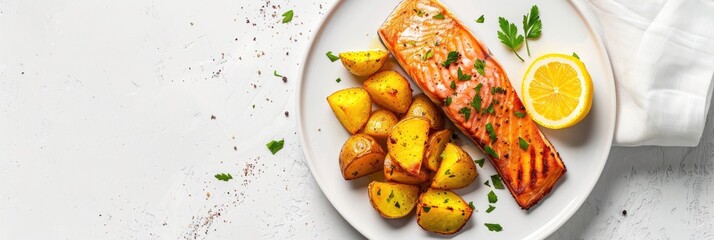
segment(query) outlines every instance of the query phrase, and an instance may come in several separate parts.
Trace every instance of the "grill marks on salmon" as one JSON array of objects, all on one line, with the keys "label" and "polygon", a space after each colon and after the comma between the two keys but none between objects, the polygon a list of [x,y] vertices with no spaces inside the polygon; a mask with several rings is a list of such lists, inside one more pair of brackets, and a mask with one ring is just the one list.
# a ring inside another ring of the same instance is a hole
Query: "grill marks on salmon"
[{"label": "grill marks on salmon", "polygon": [[[500,64],[485,46],[442,4],[436,0],[405,0],[398,5],[378,31],[382,41],[406,72],[434,103],[440,106],[451,121],[477,145],[483,150],[491,149],[495,152],[490,155],[485,151],[519,206],[525,209],[529,209],[547,195],[566,170],[558,153],[527,114],[523,105]],[[458,51],[458,59],[446,67],[442,66],[451,51]],[[484,75],[479,74],[473,65],[478,59],[485,62]],[[476,109],[470,105],[477,95],[481,98],[481,107]],[[491,123],[497,140],[492,140],[485,126]],[[520,148],[519,136],[530,144],[526,150]],[[471,80],[458,80],[460,67],[462,74],[471,75]],[[446,106],[445,101],[448,96],[452,99],[450,105]],[[527,115],[522,118],[516,115],[516,111]],[[493,105],[493,113],[488,113],[486,109]],[[467,120],[465,111],[471,111]],[[498,87],[503,91],[495,91]]]}]

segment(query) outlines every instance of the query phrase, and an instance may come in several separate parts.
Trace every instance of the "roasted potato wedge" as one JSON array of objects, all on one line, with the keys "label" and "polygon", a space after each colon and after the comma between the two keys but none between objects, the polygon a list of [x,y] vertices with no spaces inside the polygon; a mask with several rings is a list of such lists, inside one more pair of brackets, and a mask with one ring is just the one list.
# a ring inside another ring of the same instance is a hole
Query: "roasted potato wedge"
[{"label": "roasted potato wedge", "polygon": [[430,128],[433,130],[439,130],[443,129],[445,124],[444,119],[441,110],[425,95],[422,93],[417,95],[413,98],[411,103],[405,114],[405,117],[418,116],[427,118],[431,124]]},{"label": "roasted potato wedge", "polygon": [[471,216],[473,211],[467,203],[458,195],[450,190],[429,189],[420,195],[417,207],[417,222],[423,229],[428,231],[446,235],[458,232],[467,223]]},{"label": "roasted potato wedge", "polygon": [[395,162],[407,172],[411,175],[419,175],[424,155],[425,147],[428,136],[430,123],[426,118],[416,117],[412,117],[401,120],[393,127],[387,141],[387,146],[390,157]]},{"label": "roasted potato wedge", "polygon": [[377,73],[369,77],[363,84],[364,89],[368,92],[374,102],[383,107],[396,113],[402,114],[406,112],[412,100],[412,90],[408,81],[396,71],[386,70]]},{"label": "roasted potato wedge", "polygon": [[389,182],[380,182],[374,181],[369,184],[368,189],[370,202],[374,209],[384,218],[400,218],[409,214],[416,205],[420,190],[418,186]]},{"label": "roasted potato wedge", "polygon": [[363,130],[363,133],[367,134],[377,139],[383,140],[387,138],[393,126],[396,125],[399,120],[393,113],[387,110],[383,109],[378,109],[373,112],[367,122]]},{"label": "roasted potato wedge", "polygon": [[347,180],[355,179],[378,171],[383,169],[385,156],[386,156],[380,145],[371,137],[365,134],[355,134],[348,139],[344,144],[340,153],[339,159],[343,177]]},{"label": "roasted potato wedge", "polygon": [[476,166],[472,158],[460,147],[452,143],[447,143],[442,153],[442,160],[438,170],[432,180],[431,187],[441,189],[456,189],[468,186],[477,176]]},{"label": "roasted potato wedge", "polygon": [[389,52],[382,50],[371,50],[367,51],[359,51],[343,52],[338,55],[342,63],[349,72],[357,76],[368,76],[378,71],[386,62],[389,56]]},{"label": "roasted potato wedge", "polygon": [[384,161],[384,169],[385,179],[388,181],[397,182],[406,184],[415,185],[421,184],[426,182],[430,179],[427,171],[422,170],[419,174],[415,175],[411,175],[405,171],[399,166],[393,162],[392,163],[391,156],[387,155]]},{"label": "roasted potato wedge", "polygon": [[429,137],[427,143],[425,155],[423,165],[428,169],[432,171],[437,171],[441,163],[441,154],[446,146],[446,144],[450,142],[450,138],[452,134],[452,131],[448,129],[444,129],[433,133]]},{"label": "roasted potato wedge", "polygon": [[353,88],[347,88],[336,92],[327,97],[327,100],[332,110],[340,122],[349,133],[354,134],[364,127],[370,116],[372,106],[370,97],[367,91],[358,87]]}]

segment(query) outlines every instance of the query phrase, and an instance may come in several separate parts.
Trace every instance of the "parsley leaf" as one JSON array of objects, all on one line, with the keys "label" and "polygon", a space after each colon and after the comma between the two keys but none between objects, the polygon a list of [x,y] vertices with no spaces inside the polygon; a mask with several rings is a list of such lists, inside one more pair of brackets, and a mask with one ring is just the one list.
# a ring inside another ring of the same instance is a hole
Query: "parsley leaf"
[{"label": "parsley leaf", "polygon": [[503,17],[499,17],[499,24],[501,31],[498,31],[498,37],[501,42],[513,51],[520,60],[524,62],[523,58],[515,51],[522,45],[524,39],[523,35],[518,35],[518,30],[515,24],[511,23]]},{"label": "parsley leaf", "polygon": [[491,176],[491,180],[493,183],[494,188],[499,189],[504,189],[504,186],[500,177],[498,174],[495,174]]},{"label": "parsley leaf", "polygon": [[482,159],[475,160],[475,163],[479,165],[479,167],[483,167],[485,160],[485,158],[480,158]]},{"label": "parsley leaf", "polygon": [[293,10],[290,10],[286,12],[281,15],[285,18],[283,18],[282,23],[287,23],[291,21],[293,17],[294,13]]},{"label": "parsley leaf", "polygon": [[445,100],[445,106],[449,106],[452,102],[452,100],[451,96],[447,96]]},{"label": "parsley leaf", "polygon": [[475,91],[480,93],[481,89],[482,89],[483,85],[484,84],[480,83],[475,87],[474,88]]},{"label": "parsley leaf", "polygon": [[469,117],[470,119],[471,109],[467,107],[464,107],[459,110],[459,113],[463,114],[464,116],[465,121],[468,121]]},{"label": "parsley leaf", "polygon": [[498,154],[496,153],[494,149],[493,149],[489,146],[485,146],[484,149],[485,153],[495,158],[500,158]]},{"label": "parsley leaf", "polygon": [[539,15],[539,11],[537,5],[533,5],[530,11],[530,13],[523,16],[523,28],[525,36],[525,42],[528,54],[530,57],[530,52],[528,43],[528,39],[535,39],[541,37],[542,23]]},{"label": "parsley leaf", "polygon": [[388,203],[392,201],[391,200],[394,196],[393,190],[391,190],[390,194],[386,200]]},{"label": "parsley leaf", "polygon": [[444,203],[448,203],[449,199],[447,197],[444,202]]},{"label": "parsley leaf", "polygon": [[422,17],[424,14],[425,13],[420,10],[414,9],[413,8],[414,13],[415,11],[419,17]]},{"label": "parsley leaf", "polygon": [[458,80],[464,81],[469,80],[471,79],[472,75],[464,74],[463,73],[461,68],[459,67],[457,71],[457,76]]},{"label": "parsley leaf", "polygon": [[498,200],[497,196],[493,191],[492,189],[488,194],[488,199],[489,203],[496,203]]},{"label": "parsley leaf", "polygon": [[504,89],[500,87],[492,87],[491,90],[491,94],[501,93],[505,93],[505,89]]},{"label": "parsley leaf", "polygon": [[527,115],[523,112],[519,112],[518,111],[514,112],[514,115],[520,118],[523,118]]},{"label": "parsley leaf", "polygon": [[433,52],[434,51],[430,50],[426,52],[424,56],[423,54],[422,60],[426,60],[431,58],[433,56]]},{"label": "parsley leaf", "polygon": [[450,85],[450,88],[455,90],[456,88],[455,82],[453,80]]},{"label": "parsley leaf", "polygon": [[443,13],[440,12],[440,13],[434,16],[433,15],[433,19],[440,19],[442,20],[446,18],[444,17]]},{"label": "parsley leaf", "polygon": [[445,171],[445,175],[450,175],[451,174],[450,169],[448,169]]},{"label": "parsley leaf", "polygon": [[489,180],[485,181],[487,182],[484,182],[485,185],[489,187],[491,187]]},{"label": "parsley leaf", "polygon": [[337,83],[341,82],[341,78],[337,78],[336,81]]},{"label": "parsley leaf", "polygon": [[395,201],[395,207],[400,208],[400,206],[399,202]]},{"label": "parsley leaf", "polygon": [[438,42],[437,40],[435,43],[435,46],[439,46],[440,44],[439,40]]},{"label": "parsley leaf", "polygon": [[578,55],[574,52],[573,52],[572,56],[578,59],[580,59]]},{"label": "parsley leaf", "polygon": [[425,213],[428,213],[430,211],[431,207],[424,206],[423,209]]},{"label": "parsley leaf", "polygon": [[482,99],[478,93],[477,93],[472,100],[470,104],[475,110],[477,112],[481,109],[482,101]]},{"label": "parsley leaf", "polygon": [[485,126],[486,131],[493,142],[495,142],[497,139],[497,135],[496,137],[495,131],[492,124],[491,123],[487,123]]},{"label": "parsley leaf", "polygon": [[523,139],[519,136],[519,145],[521,149],[525,151],[526,149],[527,151],[529,146],[528,142]]},{"label": "parsley leaf", "polygon": [[469,205],[469,206],[472,210],[476,208],[475,207],[472,200],[471,202],[470,200]]},{"label": "parsley leaf", "polygon": [[493,212],[491,211],[495,210],[495,206],[491,205],[489,205],[488,209],[485,211],[488,213]]},{"label": "parsley leaf", "polygon": [[273,155],[282,149],[284,145],[284,139],[283,139],[279,141],[277,141],[273,140],[266,144],[267,147]]},{"label": "parsley leaf", "polygon": [[485,20],[484,15],[482,15],[475,21],[478,23],[484,23]]},{"label": "parsley leaf", "polygon": [[494,113],[495,109],[494,111],[494,102],[496,101],[495,99],[493,103],[492,101],[487,108],[482,109],[482,114],[490,113]]},{"label": "parsley leaf", "polygon": [[335,56],[332,52],[333,51],[328,51],[326,54],[326,55],[329,59],[331,62],[335,62],[335,61],[339,60],[339,57]]},{"label": "parsley leaf", "polygon": [[377,195],[380,196],[381,194],[381,189],[378,189]]},{"label": "parsley leaf", "polygon": [[278,71],[277,70],[274,70],[274,76],[279,77],[284,77],[276,72]]},{"label": "parsley leaf", "polygon": [[480,75],[485,76],[485,61],[480,59],[477,59],[474,64],[474,66],[477,71]]},{"label": "parsley leaf", "polygon": [[498,232],[502,231],[502,228],[500,224],[486,223],[485,222],[485,226],[489,229],[487,230],[492,231]]},{"label": "parsley leaf", "polygon": [[232,175],[229,173],[219,173],[221,174],[216,174],[214,177],[219,180],[224,181],[230,181],[228,180],[233,179]]},{"label": "parsley leaf", "polygon": [[443,67],[447,67],[457,60],[458,60],[459,56],[459,53],[456,51],[450,51],[447,56],[447,58],[442,64]]}]

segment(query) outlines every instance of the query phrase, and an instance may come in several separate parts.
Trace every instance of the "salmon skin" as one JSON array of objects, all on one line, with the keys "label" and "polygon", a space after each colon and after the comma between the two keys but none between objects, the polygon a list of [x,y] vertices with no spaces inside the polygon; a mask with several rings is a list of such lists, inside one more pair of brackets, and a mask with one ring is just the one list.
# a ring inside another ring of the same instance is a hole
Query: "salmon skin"
[{"label": "salmon skin", "polygon": [[404,0],[396,8],[379,29],[378,33],[383,43],[406,72],[425,94],[444,111],[446,116],[487,155],[520,207],[527,210],[536,204],[549,193],[558,180],[565,174],[566,169],[558,153],[529,116],[500,63],[495,59],[487,48],[443,4],[436,0]]}]

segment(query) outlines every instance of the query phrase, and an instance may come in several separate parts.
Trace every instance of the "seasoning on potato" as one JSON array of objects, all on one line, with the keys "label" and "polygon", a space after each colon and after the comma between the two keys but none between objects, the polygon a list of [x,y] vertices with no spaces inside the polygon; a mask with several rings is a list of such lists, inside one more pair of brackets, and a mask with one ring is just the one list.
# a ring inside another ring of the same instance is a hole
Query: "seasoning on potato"
[{"label": "seasoning on potato", "polygon": [[399,166],[393,162],[392,163],[391,156],[387,155],[384,161],[384,170],[385,180],[392,182],[397,182],[406,184],[415,185],[421,184],[429,181],[429,176],[427,171],[421,171],[416,175],[411,175],[405,171]]},{"label": "seasoning on potato", "polygon": [[433,133],[429,137],[427,143],[425,155],[423,165],[428,169],[432,171],[437,171],[441,163],[442,159],[441,155],[447,143],[449,143],[452,131],[448,129],[444,129]]},{"label": "seasoning on potato", "polygon": [[426,142],[428,137],[430,123],[426,118],[418,117],[411,117],[402,120],[393,127],[387,141],[387,146],[390,157],[401,167],[408,173],[412,175],[418,175],[420,172],[425,149]]},{"label": "seasoning on potato", "polygon": [[461,230],[471,217],[473,210],[459,195],[449,190],[430,189],[421,194],[417,206],[417,222],[419,226],[428,231],[446,235],[455,233]]},{"label": "seasoning on potato", "polygon": [[327,97],[327,100],[332,110],[340,122],[349,133],[354,134],[364,127],[368,120],[369,119],[372,106],[370,97],[367,91],[358,87],[353,88],[347,88],[336,92]]},{"label": "seasoning on potato", "polygon": [[343,52],[338,55],[342,63],[349,72],[357,76],[368,76],[378,71],[384,65],[388,58],[389,52],[382,50],[371,50],[367,51],[359,51]]},{"label": "seasoning on potato", "polygon": [[367,91],[376,104],[396,113],[402,114],[406,112],[412,100],[412,90],[408,81],[401,75],[398,72],[390,70],[386,70],[377,73],[369,77],[363,84],[364,89]]},{"label": "seasoning on potato", "polygon": [[383,109],[377,109],[372,113],[367,122],[363,130],[363,133],[367,134],[377,139],[385,140],[389,134],[393,126],[397,124],[398,118],[391,112],[387,110]]},{"label": "seasoning on potato", "polygon": [[384,165],[385,153],[379,144],[371,137],[365,134],[355,134],[348,139],[344,144],[340,153],[339,161],[342,174],[345,180],[351,180],[382,170]]},{"label": "seasoning on potato", "polygon": [[424,117],[431,121],[431,126],[430,126],[432,130],[439,130],[444,128],[444,118],[440,109],[425,95],[422,93],[415,96],[406,112],[405,117],[415,116]]},{"label": "seasoning on potato", "polygon": [[368,191],[370,202],[374,209],[384,218],[400,218],[409,214],[415,207],[420,190],[418,186],[397,183],[372,181],[368,187]]},{"label": "seasoning on potato", "polygon": [[476,166],[471,157],[460,147],[452,143],[447,143],[445,148],[442,153],[442,160],[438,170],[434,175],[431,186],[432,188],[447,189],[456,189],[466,187],[477,178]]}]

